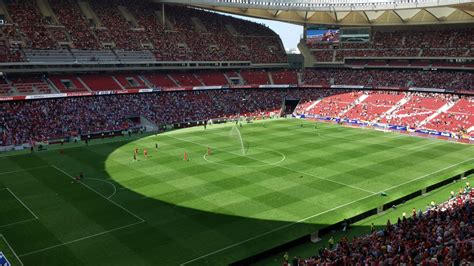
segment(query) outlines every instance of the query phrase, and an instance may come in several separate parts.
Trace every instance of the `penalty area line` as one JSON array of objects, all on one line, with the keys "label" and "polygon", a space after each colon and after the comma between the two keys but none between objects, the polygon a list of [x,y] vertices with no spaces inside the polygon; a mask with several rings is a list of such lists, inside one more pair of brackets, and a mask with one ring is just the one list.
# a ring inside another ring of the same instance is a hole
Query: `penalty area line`
[{"label": "penalty area line", "polygon": [[25,208],[33,215],[35,219],[38,219],[38,217],[24,202],[11,190],[7,187],[6,190],[9,191],[10,194],[13,195],[16,200]]},{"label": "penalty area line", "polygon": [[385,191],[391,190],[419,180],[451,168],[470,161],[474,160],[474,158],[470,158],[461,162],[448,166],[433,172],[416,178],[380,191],[374,194],[368,195],[363,197],[341,205],[315,214],[286,225],[279,227],[255,236],[250,238],[233,244],[212,252],[193,259],[180,264],[183,266],[216,254],[259,238],[281,230],[292,226],[327,213],[347,206],[364,200],[379,194]]}]

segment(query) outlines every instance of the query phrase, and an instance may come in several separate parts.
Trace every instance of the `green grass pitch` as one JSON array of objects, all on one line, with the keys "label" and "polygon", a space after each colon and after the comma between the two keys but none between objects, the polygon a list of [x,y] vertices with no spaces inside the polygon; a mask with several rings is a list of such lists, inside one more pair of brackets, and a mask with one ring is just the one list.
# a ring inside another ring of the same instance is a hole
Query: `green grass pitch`
[{"label": "green grass pitch", "polygon": [[[46,152],[2,154],[0,159],[0,250],[9,257],[14,251],[20,259],[8,258],[15,265],[98,265],[223,265],[315,231],[319,228],[339,221],[474,167],[474,147],[443,141],[321,123],[315,129],[314,122],[287,119],[246,124],[239,128],[243,143],[232,133],[233,124],[191,128],[131,139],[126,137],[110,140],[92,141],[91,145],[77,144],[64,145],[64,154],[58,153],[59,145]],[[70,181],[82,171],[85,178],[79,185]],[[139,148],[138,162],[133,160],[133,150]],[[143,157],[143,148],[148,150],[148,158]],[[184,151],[188,156],[188,161],[183,160]],[[387,197],[379,196],[381,192],[387,192]],[[212,152],[207,156],[208,146]]]}]

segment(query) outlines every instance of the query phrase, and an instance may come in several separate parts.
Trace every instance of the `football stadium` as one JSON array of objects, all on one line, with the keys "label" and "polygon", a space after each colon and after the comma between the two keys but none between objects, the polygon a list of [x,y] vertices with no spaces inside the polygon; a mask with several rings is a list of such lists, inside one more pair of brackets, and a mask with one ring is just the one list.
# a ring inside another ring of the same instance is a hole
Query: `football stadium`
[{"label": "football stadium", "polygon": [[[382,265],[472,265],[474,261],[474,191],[471,187],[474,175],[474,0],[252,0],[0,0],[0,266],[35,265]],[[287,45],[290,33],[300,35],[291,50]],[[301,32],[285,31],[287,24]]]}]

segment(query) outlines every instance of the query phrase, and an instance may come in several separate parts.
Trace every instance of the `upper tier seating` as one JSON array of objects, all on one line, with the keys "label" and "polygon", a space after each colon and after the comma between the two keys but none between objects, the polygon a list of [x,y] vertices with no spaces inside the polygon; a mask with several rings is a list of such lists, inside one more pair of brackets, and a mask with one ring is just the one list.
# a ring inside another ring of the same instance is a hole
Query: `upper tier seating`
[{"label": "upper tier seating", "polygon": [[[6,6],[13,20],[7,35],[9,39],[22,42],[24,35],[26,41],[23,48],[30,50],[53,50],[65,45],[72,50],[73,57],[79,61],[120,61],[124,62],[141,61],[151,62],[156,61],[249,61],[257,63],[286,63],[286,54],[278,35],[263,25],[231,17],[196,9],[170,5],[165,6],[165,17],[162,17],[162,6],[148,1],[126,0],[103,0],[87,2],[94,12],[86,17],[77,1],[71,0],[49,0],[54,17],[45,18],[40,11],[35,0],[14,1],[10,0]],[[35,58],[35,51],[29,51],[26,55],[26,59],[33,62],[44,61],[44,59]],[[56,57],[52,51],[51,56],[47,61],[70,62],[71,58]],[[17,61],[25,59],[16,55],[11,58],[6,58],[2,61]],[[110,54],[104,57],[97,51],[103,49]],[[4,45],[3,51],[11,48]],[[84,50],[92,50],[88,55]]]},{"label": "upper tier seating", "polygon": [[323,85],[330,84],[332,80],[338,85],[360,85],[376,87],[384,86],[405,87],[416,87],[467,90],[474,88],[474,75],[472,72],[454,71],[434,71],[412,70],[393,70],[371,69],[356,70],[350,69],[309,69],[305,71],[305,84],[321,84]]},{"label": "upper tier seating", "polygon": [[335,54],[334,61],[342,61],[346,58],[357,57],[468,57],[473,55],[470,51],[474,41],[474,27],[465,27],[467,28],[447,29],[436,29],[416,30],[410,29],[388,32],[384,29],[375,29],[369,42],[365,43],[340,43],[337,45],[333,45],[321,43],[313,43],[308,45],[317,62],[332,62],[334,52]]}]

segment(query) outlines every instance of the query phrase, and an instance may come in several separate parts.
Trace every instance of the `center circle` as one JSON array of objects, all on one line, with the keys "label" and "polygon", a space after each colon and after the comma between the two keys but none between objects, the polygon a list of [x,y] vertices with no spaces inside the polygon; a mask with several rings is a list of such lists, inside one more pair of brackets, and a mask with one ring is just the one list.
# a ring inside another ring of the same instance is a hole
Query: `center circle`
[{"label": "center circle", "polygon": [[221,149],[212,151],[211,154],[204,154],[203,157],[204,160],[212,164],[229,167],[263,167],[271,165],[276,165],[284,161],[286,157],[283,153],[273,150],[259,147],[255,147],[245,152],[245,154],[241,151],[236,151]]}]

